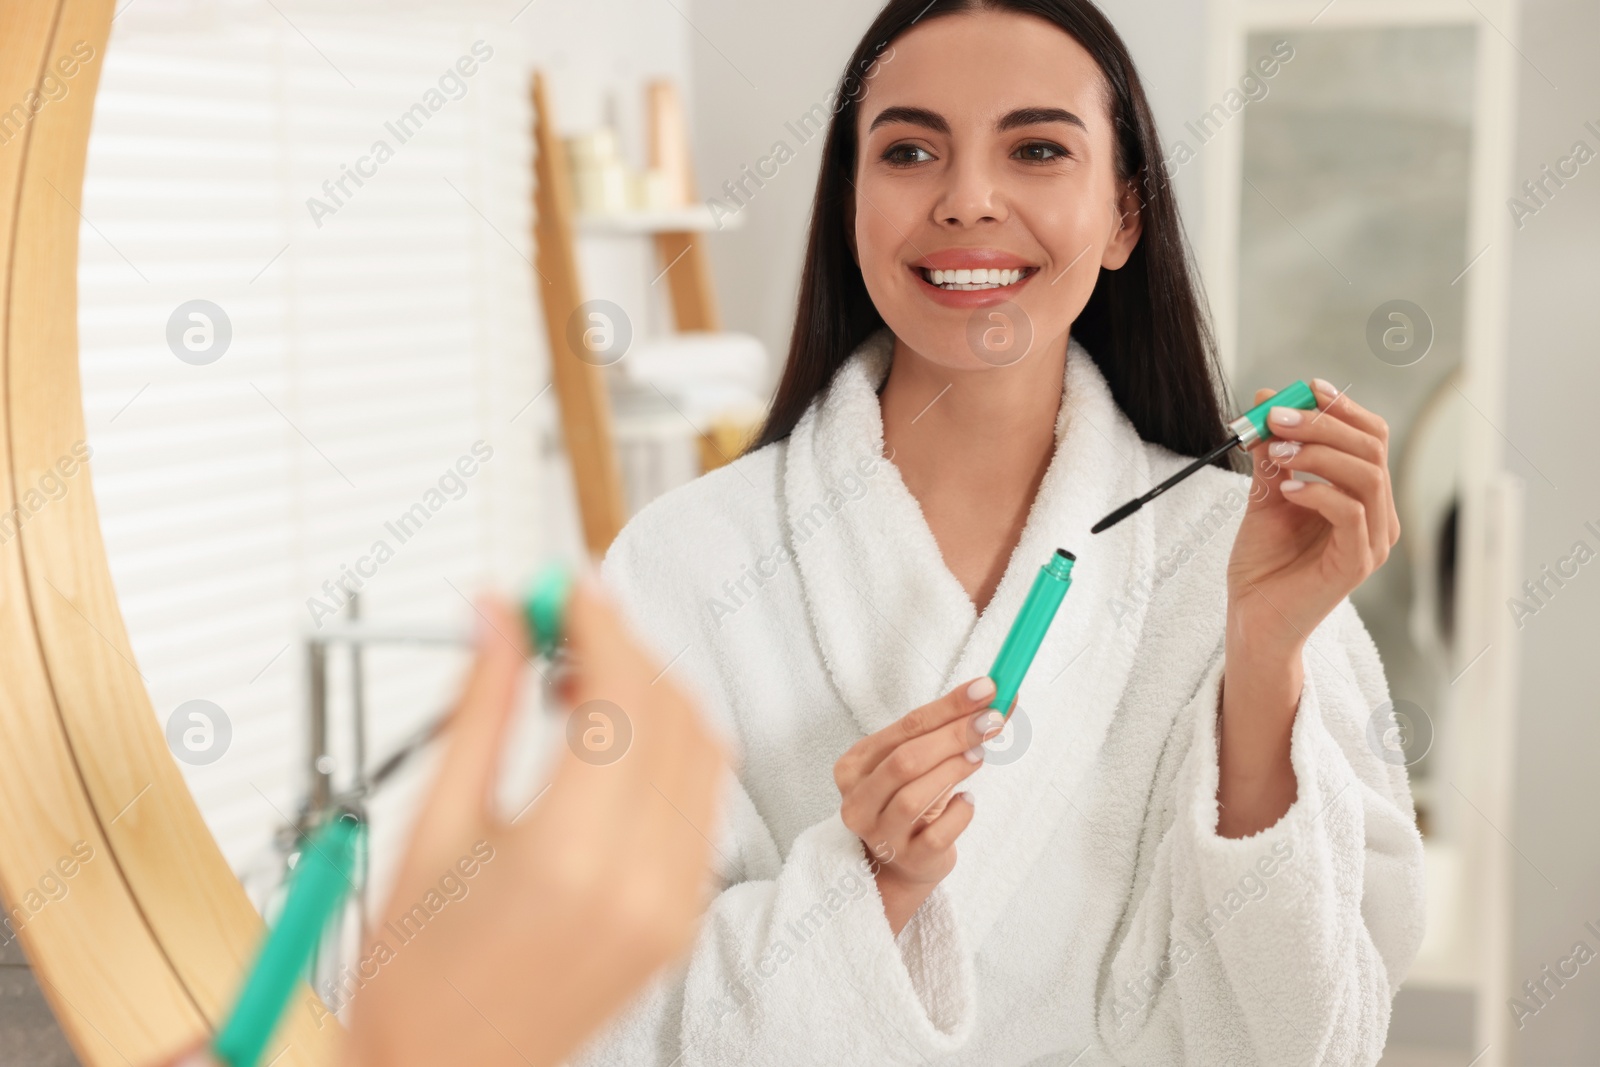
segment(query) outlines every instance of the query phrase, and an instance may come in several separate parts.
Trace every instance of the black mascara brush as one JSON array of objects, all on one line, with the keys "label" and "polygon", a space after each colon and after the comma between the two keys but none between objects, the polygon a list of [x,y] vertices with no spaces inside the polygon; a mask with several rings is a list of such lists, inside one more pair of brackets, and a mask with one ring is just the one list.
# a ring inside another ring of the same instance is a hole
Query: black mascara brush
[{"label": "black mascara brush", "polygon": [[1267,424],[1267,413],[1274,407],[1287,407],[1313,411],[1317,406],[1315,394],[1309,384],[1302,380],[1295,383],[1247,411],[1228,425],[1234,435],[1227,441],[1166,479],[1146,493],[1115,509],[1092,527],[1091,534],[1099,534],[1136,512],[1149,502],[1211,463],[1234,447],[1247,450],[1256,443],[1272,436]]}]

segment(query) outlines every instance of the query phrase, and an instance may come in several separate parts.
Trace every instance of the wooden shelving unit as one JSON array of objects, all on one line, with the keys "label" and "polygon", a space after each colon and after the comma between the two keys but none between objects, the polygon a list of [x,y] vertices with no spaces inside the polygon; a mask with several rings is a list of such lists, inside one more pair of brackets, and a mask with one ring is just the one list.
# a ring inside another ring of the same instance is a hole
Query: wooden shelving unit
[{"label": "wooden shelving unit", "polygon": [[[568,322],[584,300],[576,251],[577,237],[587,234],[648,236],[653,240],[660,268],[665,270],[675,328],[679,331],[716,331],[722,329],[705,248],[705,232],[720,229],[709,210],[693,204],[694,186],[686,122],[676,85],[662,80],[647,86],[650,166],[666,173],[676,200],[685,206],[668,210],[581,216],[577,213],[565,145],[555,121],[545,75],[535,72],[532,85],[535,151],[535,235],[537,277],[566,452],[570,458],[585,543],[592,556],[601,556],[627,520],[611,406],[603,368],[579,357],[568,341]],[[726,461],[728,428],[715,427],[702,436],[700,452],[705,470]]]}]

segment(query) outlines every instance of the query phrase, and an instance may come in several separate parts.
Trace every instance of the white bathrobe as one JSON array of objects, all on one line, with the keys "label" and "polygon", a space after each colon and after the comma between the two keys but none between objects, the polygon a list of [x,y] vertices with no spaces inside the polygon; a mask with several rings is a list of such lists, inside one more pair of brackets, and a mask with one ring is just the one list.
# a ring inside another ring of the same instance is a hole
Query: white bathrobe
[{"label": "white bathrobe", "polygon": [[[701,828],[716,845],[717,889],[688,960],[665,971],[573,1062],[684,1067],[755,1065],[1371,1064],[1381,1055],[1393,996],[1422,939],[1423,860],[1406,774],[1377,741],[1388,690],[1374,645],[1347,600],[1310,636],[1290,752],[1299,795],[1278,823],[1247,839],[1217,837],[1217,729],[1226,601],[1224,569],[1249,490],[1249,479],[1211,467],[1104,534],[1089,536],[1089,525],[1186,461],[1139,438],[1085,350],[1070,345],[1055,453],[1001,583],[981,616],[946,566],[918,505],[884,454],[878,387],[887,372],[893,338],[883,329],[854,353],[789,436],[655,500],[626,525],[601,570],[636,626],[726,734],[739,764],[720,826]],[[1027,676],[1005,734],[967,784],[976,806],[953,869],[896,939],[891,933],[859,839],[842,823],[832,765],[852,743],[988,669],[1036,574],[1058,546],[1078,555],[1073,584]]]}]

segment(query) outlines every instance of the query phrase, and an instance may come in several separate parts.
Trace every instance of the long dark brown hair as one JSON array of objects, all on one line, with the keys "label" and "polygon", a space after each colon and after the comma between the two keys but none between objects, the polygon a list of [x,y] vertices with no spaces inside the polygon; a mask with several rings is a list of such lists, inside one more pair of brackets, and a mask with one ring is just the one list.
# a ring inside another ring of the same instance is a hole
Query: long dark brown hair
[{"label": "long dark brown hair", "polygon": [[847,242],[845,207],[852,188],[857,149],[856,128],[863,78],[881,52],[915,23],[960,12],[992,8],[1037,16],[1055,25],[1079,42],[1098,64],[1108,85],[1116,143],[1117,178],[1134,186],[1142,205],[1142,234],[1122,269],[1101,271],[1091,297],[1070,329],[1102,370],[1114,398],[1144,439],[1185,455],[1200,455],[1226,439],[1222,410],[1225,397],[1208,322],[1201,308],[1152,114],[1127,48],[1100,9],[1084,0],[889,0],[854,50],[839,83],[834,114],[826,136],[812,212],[796,316],[785,367],[765,423],[746,452],[785,438],[854,348],[885,323],[872,302]]}]

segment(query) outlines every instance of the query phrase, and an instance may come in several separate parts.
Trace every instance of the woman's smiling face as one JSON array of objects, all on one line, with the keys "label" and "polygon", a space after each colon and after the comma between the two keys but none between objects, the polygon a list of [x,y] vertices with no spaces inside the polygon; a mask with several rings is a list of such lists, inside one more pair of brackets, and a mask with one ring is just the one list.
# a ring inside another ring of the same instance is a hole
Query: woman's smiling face
[{"label": "woman's smiling face", "polygon": [[[1078,42],[1051,23],[1027,14],[983,10],[933,18],[894,40],[894,61],[877,69],[858,108],[854,206],[846,213],[853,249],[873,303],[899,340],[927,359],[956,369],[1015,362],[1023,353],[1005,346],[1007,325],[1031,332],[1033,354],[1065,335],[1093,291],[1099,268],[1117,269],[1125,263],[1139,237],[1137,198],[1117,177],[1109,93],[1098,65]],[[977,279],[955,270],[999,271]]]}]

